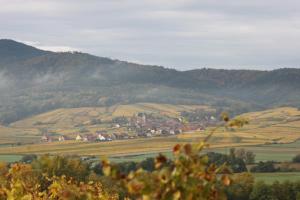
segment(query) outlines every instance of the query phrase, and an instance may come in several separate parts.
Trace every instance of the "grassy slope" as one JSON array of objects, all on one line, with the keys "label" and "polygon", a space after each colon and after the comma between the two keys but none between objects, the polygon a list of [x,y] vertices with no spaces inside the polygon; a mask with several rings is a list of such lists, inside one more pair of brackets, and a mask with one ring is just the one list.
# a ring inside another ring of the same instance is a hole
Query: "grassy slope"
[{"label": "grassy slope", "polygon": [[[272,160],[274,161],[283,162],[287,161],[288,162],[292,160],[292,158],[300,152],[300,141],[296,141],[296,142],[285,144],[271,144],[265,145],[243,146],[236,146],[236,148],[238,148],[242,147],[249,151],[250,151],[254,152],[256,156],[255,159],[257,162],[262,161],[268,161]],[[111,157],[111,160],[119,162],[122,161],[140,161],[146,158],[150,157],[154,157],[158,155],[157,153],[148,153],[144,154],[129,155],[121,156],[123,155]],[[227,146],[228,147],[223,147],[213,148],[215,147],[213,144],[212,148],[207,149],[206,151],[211,151],[225,154],[229,154],[230,148],[233,148],[226,145],[229,145],[227,144],[223,144]],[[172,157],[172,153],[170,152],[164,152],[165,156]],[[300,169],[298,165],[296,166],[298,167],[292,166],[290,167],[295,168]]]},{"label": "grassy slope", "polygon": [[[285,144],[270,144],[266,145],[246,146],[244,147],[246,150],[254,152],[256,155],[256,161],[269,161],[271,160],[283,162],[284,161],[291,161],[294,156],[300,153],[300,141],[295,141],[297,142]],[[225,147],[226,148],[222,148],[214,149],[215,152],[223,153],[228,154],[229,152],[229,148]]]},{"label": "grassy slope", "polygon": [[[299,150],[299,146],[293,147],[283,147],[279,150],[277,146],[271,148],[256,146],[275,141],[285,143],[292,142],[300,138],[300,111],[294,108],[287,107],[283,108],[279,108],[258,112],[248,113],[241,116],[247,118],[251,123],[239,130],[232,131],[221,129],[215,133],[214,137],[210,141],[213,147],[244,146],[250,146],[263,157],[258,160],[263,160],[270,155],[277,155],[281,157],[280,160],[286,159],[287,154],[292,156]],[[24,153],[63,153],[93,155],[105,155],[116,156],[121,155],[144,154],[162,152],[170,150],[175,143],[195,142],[200,140],[208,134],[209,130],[207,132],[193,133],[188,133],[176,136],[155,138],[144,138],[133,140],[129,140],[115,141],[103,143],[78,143],[73,141],[69,141],[64,143],[39,144],[8,148],[0,148],[0,153],[5,154],[9,153],[13,154]],[[152,104],[136,104],[132,105],[124,105],[107,108],[88,108],[62,109],[29,118],[13,124],[12,127],[17,128],[25,127],[32,128],[35,121],[50,122],[51,126],[59,128],[64,131],[72,130],[72,126],[76,120],[83,122],[90,119],[89,116],[107,119],[116,116],[125,115],[130,116],[136,112],[156,112],[163,113],[170,116],[177,116],[180,110],[194,109],[196,106],[180,106]],[[92,130],[96,130],[98,127],[88,127]]]},{"label": "grassy slope", "polygon": [[237,131],[219,131],[218,134],[224,135],[228,134],[232,137],[236,136],[238,138],[242,138],[241,142],[246,139],[251,140],[264,140],[267,142],[273,142],[275,141],[279,143],[287,143],[292,142],[300,138],[300,111],[295,108],[287,107],[280,107],[282,108],[277,108],[263,111],[259,112],[253,112],[244,114],[239,117],[242,117],[248,119],[250,123],[241,129]]},{"label": "grassy slope", "polygon": [[[206,106],[188,105],[175,105],[165,104],[143,103],[137,103],[139,104],[121,105],[113,106],[105,108],[106,107],[87,107],[79,108],[59,109],[31,117],[14,123],[10,126],[19,128],[30,127],[45,127],[64,128],[68,129],[73,127],[78,124],[87,124],[92,119],[100,119],[103,121],[110,120],[114,117],[121,116],[126,116],[130,117],[137,113],[141,112],[152,113],[156,113],[172,117],[178,117],[181,111],[186,110],[193,110],[197,108],[210,109],[210,108]],[[36,122],[41,122],[43,125],[36,125]]]},{"label": "grassy slope", "polygon": [[[279,142],[291,142],[300,138],[300,111],[295,108],[283,107],[284,108],[279,108],[271,110],[267,110],[262,112],[249,113],[245,116],[251,119],[250,129],[253,128],[253,129],[257,128],[257,133],[267,135],[265,136],[271,137],[275,139]],[[253,130],[249,130],[248,132],[253,132]]]},{"label": "grassy slope", "polygon": [[0,126],[0,145],[3,144],[11,144],[21,142],[34,142],[39,140],[40,138],[38,130],[34,128],[16,128]]},{"label": "grassy slope", "polygon": [[[11,124],[9,127],[0,126],[0,144],[15,143],[19,142],[28,143],[39,141],[41,136],[41,129],[46,128],[50,131],[59,134],[67,135],[75,138],[82,125],[91,133],[94,133],[98,130],[106,130],[116,132],[125,132],[125,129],[115,129],[104,122],[118,116],[126,116],[130,117],[139,112],[155,113],[172,117],[178,117],[181,111],[185,110],[189,111],[198,108],[207,109],[211,109],[210,107],[198,105],[175,105],[165,104],[143,103],[136,103],[138,104],[120,105],[108,107],[87,107],[77,108],[59,109],[48,112],[21,120]],[[99,125],[90,125],[91,119],[101,119],[104,123]]]},{"label": "grassy slope", "polygon": [[269,184],[271,184],[275,181],[283,182],[286,181],[291,181],[291,182],[295,181],[299,181],[300,179],[300,172],[277,172],[275,173],[254,173],[255,181],[263,181]]}]

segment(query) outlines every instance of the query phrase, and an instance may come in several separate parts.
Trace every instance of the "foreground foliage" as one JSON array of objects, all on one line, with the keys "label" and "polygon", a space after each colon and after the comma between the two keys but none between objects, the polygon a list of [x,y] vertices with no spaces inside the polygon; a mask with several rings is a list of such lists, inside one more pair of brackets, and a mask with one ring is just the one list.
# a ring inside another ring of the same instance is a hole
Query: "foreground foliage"
[{"label": "foreground foliage", "polygon": [[[23,163],[17,163],[9,165],[4,163],[0,164],[0,199],[7,199],[14,200],[20,199],[24,200],[31,199],[43,200],[50,199],[97,199],[101,200],[112,199],[141,199],[145,200],[156,199],[226,199],[224,191],[224,187],[229,185],[231,181],[228,175],[231,172],[223,165],[219,168],[214,164],[209,164],[207,155],[201,154],[201,150],[206,146],[203,142],[194,146],[187,144],[183,146],[177,144],[173,150],[175,158],[172,162],[162,155],[160,155],[155,159],[153,172],[146,171],[141,168],[135,171],[132,171],[125,175],[118,172],[118,169],[112,165],[107,161],[103,161],[102,165],[104,174],[109,176],[107,179],[92,172],[87,164],[78,159],[58,156],[43,156],[35,160],[31,164]],[[116,190],[112,189],[117,186]]]},{"label": "foreground foliage", "polygon": [[126,196],[131,199],[179,199],[226,199],[225,194],[223,191],[224,186],[228,186],[230,183],[230,179],[228,175],[231,172],[224,166],[218,167],[214,164],[208,164],[208,157],[200,153],[205,146],[204,142],[194,146],[187,144],[183,146],[177,144],[174,148],[173,151],[175,159],[167,164],[168,160],[165,156],[161,155],[158,156],[155,161],[155,170],[151,172],[140,169],[136,171],[133,171],[127,175],[119,173],[117,169],[110,165],[108,161],[103,161],[103,169],[105,174],[111,176],[116,179],[121,187],[126,189]]},{"label": "foreground foliage", "polygon": [[95,182],[91,181],[87,182],[80,182],[71,177],[67,177],[63,175],[59,177],[55,176],[48,177],[47,174],[41,173],[33,168],[30,164],[25,164],[21,163],[13,164],[10,168],[5,164],[2,163],[0,167],[1,178],[0,179],[0,199],[16,200],[20,199],[25,200],[29,200],[33,199],[37,200],[58,199],[64,200],[65,199],[94,199],[105,200],[109,199],[113,200],[118,198],[117,194],[110,193],[106,190],[104,188],[100,182]]},{"label": "foreground foliage", "polygon": [[277,181],[270,185],[266,184],[265,183],[260,181],[255,184],[253,188],[252,192],[249,198],[251,200],[296,200],[300,199],[300,182],[292,182],[286,181],[282,183],[281,183]]},{"label": "foreground foliage", "polygon": [[[203,149],[208,146],[206,143],[213,134],[217,127],[204,141],[194,145],[188,144],[182,145],[176,144],[173,149],[174,159],[170,161],[164,155],[159,155],[155,160],[155,170],[151,172],[140,169],[136,171],[132,171],[128,175],[120,173],[120,171],[106,160],[103,161],[103,171],[105,175],[113,177],[121,187],[125,189],[126,195],[129,199],[142,199],[146,200],[155,199],[167,199],[178,200],[176,199],[191,200],[195,199],[198,200],[211,199],[215,200],[220,199],[226,199],[224,187],[229,186],[231,182],[229,175],[232,172],[224,165],[218,166],[214,163],[210,163],[207,155],[202,153]],[[221,117],[225,123],[225,126],[234,127],[242,127],[247,121],[243,119],[237,119],[230,121],[228,116],[224,112]]]},{"label": "foreground foliage", "polygon": [[[91,170],[91,166],[87,163],[77,158],[68,158],[60,156],[42,156],[36,159],[32,158],[24,159],[25,162],[8,165],[3,162],[0,166],[0,199],[19,200],[73,199],[86,199],[91,200],[95,199],[104,200],[124,199],[128,200],[132,199],[143,200],[181,200],[217,200],[226,199],[226,194],[224,189],[231,184],[231,180],[229,176],[232,172],[224,165],[218,166],[214,163],[210,163],[207,155],[202,153],[203,149],[208,146],[206,143],[213,133],[204,141],[193,145],[189,144],[181,145],[177,144],[173,149],[174,159],[169,161],[164,155],[159,155],[154,161],[154,169],[147,171],[142,168],[123,174],[120,169],[112,164],[107,160],[102,160],[102,172],[107,177],[99,176]],[[224,114],[223,119],[230,128],[234,126],[241,127],[244,122],[240,120],[230,121],[228,117]],[[26,163],[30,159],[34,159],[30,164]]]}]

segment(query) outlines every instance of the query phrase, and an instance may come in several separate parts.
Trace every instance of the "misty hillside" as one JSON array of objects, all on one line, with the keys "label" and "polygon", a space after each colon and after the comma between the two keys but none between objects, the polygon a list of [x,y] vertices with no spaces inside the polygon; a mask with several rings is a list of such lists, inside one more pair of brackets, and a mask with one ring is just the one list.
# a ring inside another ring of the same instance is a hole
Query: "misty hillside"
[{"label": "misty hillside", "polygon": [[282,69],[271,71],[236,70],[199,69],[182,72],[157,66],[141,65],[77,52],[71,53],[58,53],[43,51],[21,43],[10,40],[0,40],[0,122],[9,123],[28,116],[58,108],[90,106],[109,106],[115,104],[124,104],[142,102],[148,102],[182,104],[206,104],[221,107],[230,108],[237,112],[283,105],[300,106],[300,69]]}]

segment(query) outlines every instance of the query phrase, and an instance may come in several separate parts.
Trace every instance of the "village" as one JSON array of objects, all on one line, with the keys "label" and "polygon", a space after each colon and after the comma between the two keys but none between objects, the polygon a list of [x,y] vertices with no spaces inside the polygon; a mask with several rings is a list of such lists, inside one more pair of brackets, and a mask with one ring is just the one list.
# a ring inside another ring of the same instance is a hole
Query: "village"
[{"label": "village", "polygon": [[150,113],[138,113],[133,116],[128,118],[123,116],[113,118],[109,123],[110,128],[106,130],[98,130],[93,133],[88,131],[73,133],[72,135],[61,135],[57,134],[53,135],[44,132],[41,138],[41,142],[55,142],[53,141],[63,142],[69,140],[87,142],[105,142],[109,141],[139,138],[143,137],[144,138],[158,137],[176,135],[183,133],[199,131],[204,131],[208,126],[212,126],[217,125],[218,121],[215,116],[209,115],[202,116],[202,117],[190,120],[183,117],[173,118],[161,115]]}]

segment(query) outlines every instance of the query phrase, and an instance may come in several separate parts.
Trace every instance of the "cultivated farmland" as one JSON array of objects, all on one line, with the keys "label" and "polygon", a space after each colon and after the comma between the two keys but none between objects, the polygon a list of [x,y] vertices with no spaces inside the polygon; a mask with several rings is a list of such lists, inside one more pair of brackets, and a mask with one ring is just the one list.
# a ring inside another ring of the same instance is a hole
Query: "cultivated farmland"
[{"label": "cultivated farmland", "polygon": [[[293,142],[300,138],[300,112],[295,108],[285,107],[258,112],[247,113],[237,117],[249,119],[249,124],[240,129],[220,128],[210,140],[211,148],[218,148],[218,151],[226,151],[226,147],[246,147],[258,154],[258,160],[269,160],[270,156],[276,155],[278,160],[288,160],[299,151],[298,143]],[[72,141],[45,143],[0,148],[0,154],[26,154],[30,153],[41,154],[47,153],[54,154],[78,154],[82,155],[113,156],[144,155],[168,151],[177,143],[186,143],[188,142],[195,143],[202,140],[210,133],[210,127],[206,131],[190,132],[174,136],[130,139],[96,143],[92,142],[80,142]],[[175,116],[182,110],[193,109],[198,106],[181,106],[149,104],[138,104],[136,105],[126,105],[107,108],[92,108],[62,109],[29,118],[12,124],[11,127],[4,129],[17,129],[23,126],[28,130],[33,131],[19,136],[36,137],[37,133],[34,129],[41,125],[34,125],[34,122],[39,121],[43,122],[41,126],[46,126],[47,123],[66,133],[72,134],[75,128],[71,126],[79,118],[81,122],[88,120],[87,115],[107,117],[114,115],[119,115],[122,113],[129,115],[136,112],[140,112],[142,108],[148,112],[159,112],[170,115]],[[97,127],[92,126],[88,127],[89,130],[97,130]],[[291,143],[287,147],[285,143]]]}]

